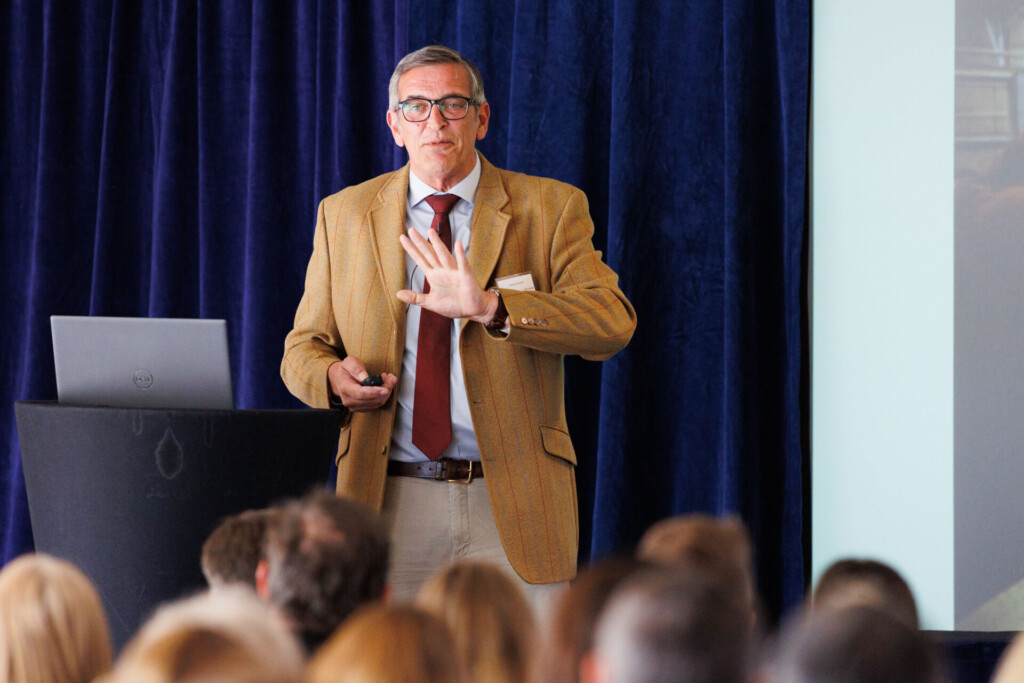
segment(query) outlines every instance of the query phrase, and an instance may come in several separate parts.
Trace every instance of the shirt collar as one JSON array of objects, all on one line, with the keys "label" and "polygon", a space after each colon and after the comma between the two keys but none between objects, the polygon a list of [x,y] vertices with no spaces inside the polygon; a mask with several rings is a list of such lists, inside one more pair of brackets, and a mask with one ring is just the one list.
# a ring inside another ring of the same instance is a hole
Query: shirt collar
[{"label": "shirt collar", "polygon": [[482,169],[479,153],[476,153],[476,160],[473,170],[462,180],[445,193],[439,192],[417,177],[411,169],[409,175],[409,206],[415,206],[429,196],[435,194],[455,194],[472,206],[479,183]]}]

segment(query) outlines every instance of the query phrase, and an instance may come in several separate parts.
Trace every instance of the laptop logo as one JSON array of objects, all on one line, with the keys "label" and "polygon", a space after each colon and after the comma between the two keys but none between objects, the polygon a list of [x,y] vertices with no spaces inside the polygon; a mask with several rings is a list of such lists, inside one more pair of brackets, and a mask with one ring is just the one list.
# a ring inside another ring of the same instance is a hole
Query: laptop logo
[{"label": "laptop logo", "polygon": [[153,384],[153,377],[149,370],[143,368],[139,368],[134,371],[132,379],[134,384],[140,389],[147,390],[151,388]]}]

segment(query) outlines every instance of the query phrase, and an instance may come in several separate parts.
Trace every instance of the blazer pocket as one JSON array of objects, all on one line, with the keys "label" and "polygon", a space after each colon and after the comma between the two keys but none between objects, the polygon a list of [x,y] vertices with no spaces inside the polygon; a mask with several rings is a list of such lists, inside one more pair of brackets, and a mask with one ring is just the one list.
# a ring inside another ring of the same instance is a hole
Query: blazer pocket
[{"label": "blazer pocket", "polygon": [[542,426],[540,428],[544,448],[547,453],[563,460],[576,467],[577,462],[576,455],[569,434],[564,430],[552,427]]},{"label": "blazer pocket", "polygon": [[335,464],[339,467],[342,458],[349,453],[351,432],[351,425],[349,424],[341,428],[339,436],[338,450],[336,455]]}]

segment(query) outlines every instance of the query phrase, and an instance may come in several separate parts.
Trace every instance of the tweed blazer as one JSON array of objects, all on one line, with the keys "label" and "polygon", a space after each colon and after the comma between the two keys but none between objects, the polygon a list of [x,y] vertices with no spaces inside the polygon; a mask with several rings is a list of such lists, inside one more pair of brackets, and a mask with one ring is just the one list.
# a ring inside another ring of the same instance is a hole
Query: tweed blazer
[{"label": "tweed blazer", "polygon": [[[579,529],[575,477],[576,456],[567,429],[564,402],[563,354],[578,354],[593,360],[607,359],[627,344],[636,326],[635,310],[618,287],[618,278],[592,246],[593,225],[584,193],[565,183],[498,169],[481,157],[482,172],[474,203],[468,257],[480,287],[492,288],[497,277],[531,272],[537,291],[500,290],[509,314],[510,332],[505,335],[464,319],[459,340],[466,391],[490,501],[503,546],[512,566],[528,583],[565,581],[575,576]],[[345,189],[321,201],[303,295],[286,341],[280,374],[291,392],[311,407],[329,407],[327,367],[349,354],[361,360],[371,372],[401,374],[407,308],[395,294],[406,287],[405,253],[398,238],[404,232],[409,166]],[[394,391],[386,404],[375,411],[352,413],[342,409],[342,428],[337,456],[339,492],[381,508],[398,393]]]}]

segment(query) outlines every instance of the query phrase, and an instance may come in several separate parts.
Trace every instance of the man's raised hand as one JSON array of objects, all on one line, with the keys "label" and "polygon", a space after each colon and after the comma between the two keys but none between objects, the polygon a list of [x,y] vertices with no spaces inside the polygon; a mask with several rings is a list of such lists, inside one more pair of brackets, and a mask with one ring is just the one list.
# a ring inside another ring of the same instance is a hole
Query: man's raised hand
[{"label": "man's raised hand", "polygon": [[430,286],[430,291],[426,294],[401,289],[396,296],[406,304],[417,305],[449,318],[465,318],[486,323],[493,318],[498,306],[497,296],[480,288],[467,258],[461,240],[454,243],[454,255],[447,249],[435,231],[430,229],[426,240],[414,229],[410,229],[408,234],[400,237],[401,244],[406,252],[420,268]]}]

